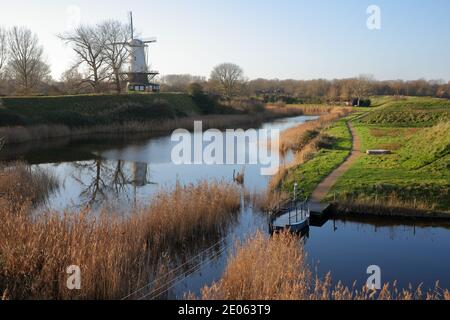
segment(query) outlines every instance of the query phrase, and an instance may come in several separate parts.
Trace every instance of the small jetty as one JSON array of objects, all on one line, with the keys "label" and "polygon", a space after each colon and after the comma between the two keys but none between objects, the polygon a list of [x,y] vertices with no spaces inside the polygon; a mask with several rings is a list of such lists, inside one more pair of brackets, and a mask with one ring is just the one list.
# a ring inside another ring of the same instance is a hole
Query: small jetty
[{"label": "small jetty", "polygon": [[301,232],[306,229],[309,228],[310,216],[309,202],[307,201],[300,202],[292,201],[289,205],[281,210],[276,218],[273,219],[271,223],[271,232],[277,232],[285,230],[289,230],[292,232]]},{"label": "small jetty", "polygon": [[312,217],[322,218],[326,216],[329,213],[331,209],[331,204],[329,203],[324,203],[319,201],[311,200],[309,202],[310,213]]}]

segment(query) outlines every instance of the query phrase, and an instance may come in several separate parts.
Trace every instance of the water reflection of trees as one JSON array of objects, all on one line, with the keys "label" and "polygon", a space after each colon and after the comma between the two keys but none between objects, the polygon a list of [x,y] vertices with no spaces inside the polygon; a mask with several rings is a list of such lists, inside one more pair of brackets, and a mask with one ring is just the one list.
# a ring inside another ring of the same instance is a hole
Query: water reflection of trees
[{"label": "water reflection of trees", "polygon": [[[122,160],[112,161],[97,159],[86,162],[75,162],[72,165],[75,170],[71,177],[80,185],[82,190],[80,194],[81,205],[93,207],[98,206],[105,203],[112,198],[117,199],[124,197],[130,201],[134,195],[134,201],[136,196],[136,189],[153,183],[149,181],[148,177],[149,165],[145,163],[132,162],[128,163]],[[130,165],[128,169],[127,163]]]}]

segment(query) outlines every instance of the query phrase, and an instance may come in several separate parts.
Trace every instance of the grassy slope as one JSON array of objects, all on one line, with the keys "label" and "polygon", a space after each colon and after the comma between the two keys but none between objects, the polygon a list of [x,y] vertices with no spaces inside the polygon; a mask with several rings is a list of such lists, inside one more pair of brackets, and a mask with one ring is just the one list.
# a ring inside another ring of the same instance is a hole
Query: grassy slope
[{"label": "grassy slope", "polygon": [[450,120],[450,100],[443,99],[416,97],[411,97],[396,99],[390,97],[379,97],[374,99],[374,106],[380,107],[363,118],[361,122],[367,124],[398,127],[421,127],[430,126],[439,122]]},{"label": "grassy slope", "polygon": [[180,117],[200,113],[198,108],[190,96],[182,94],[137,94],[135,95],[93,95],[52,97],[0,98],[0,126],[55,124],[62,124],[71,127],[75,127],[116,123],[121,123],[129,121],[139,121],[166,118]]},{"label": "grassy slope", "polygon": [[352,139],[351,134],[346,124],[346,120],[344,119],[337,122],[332,126],[323,132],[332,138],[333,144],[328,148],[321,149],[314,158],[290,171],[283,183],[282,188],[285,191],[289,192],[293,190],[293,186],[296,181],[300,184],[300,189],[304,189],[306,195],[310,195],[318,184],[342,163],[343,163],[350,153],[352,146]]},{"label": "grassy slope", "polygon": [[394,154],[382,156],[371,156],[365,155],[356,162],[344,176],[340,178],[329,195],[330,198],[336,195],[340,198],[354,198],[381,202],[389,197],[395,196],[399,203],[420,204],[425,208],[441,210],[450,210],[450,122],[446,121],[450,110],[450,102],[446,100],[423,98],[409,98],[402,101],[393,101],[385,98],[381,107],[353,124],[362,141],[362,150],[383,148],[391,150]]}]

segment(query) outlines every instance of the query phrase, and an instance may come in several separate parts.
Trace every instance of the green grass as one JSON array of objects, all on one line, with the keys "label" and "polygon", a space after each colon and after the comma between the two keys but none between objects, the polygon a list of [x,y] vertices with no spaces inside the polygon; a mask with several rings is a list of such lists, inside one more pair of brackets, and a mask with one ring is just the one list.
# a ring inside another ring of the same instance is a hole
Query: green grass
[{"label": "green grass", "polygon": [[293,186],[295,182],[299,183],[300,189],[305,191],[306,196],[309,196],[314,190],[319,183],[344,162],[349,155],[352,148],[352,137],[345,119],[335,122],[329,129],[324,130],[323,134],[325,134],[331,137],[332,144],[327,148],[322,149],[310,160],[304,164],[292,169],[288,174],[282,185],[282,190],[289,192],[293,191]]},{"label": "green grass", "polygon": [[309,196],[319,183],[344,161],[349,154],[352,146],[351,135],[346,126],[345,121],[351,121],[361,141],[361,148],[363,152],[370,149],[389,149],[393,154],[378,156],[369,156],[364,153],[338,181],[327,196],[328,200],[342,203],[345,209],[351,209],[353,201],[360,201],[360,208],[372,208],[376,213],[383,214],[383,208],[404,208],[406,212],[414,213],[416,209],[422,212],[450,212],[450,100],[427,98],[413,98],[397,99],[393,97],[374,97],[374,108],[365,108],[349,117],[334,124],[326,133],[335,139],[331,147],[322,149],[309,161],[289,170],[282,184],[282,190],[292,192],[294,182],[298,182]]},{"label": "green grass", "polygon": [[440,122],[450,120],[450,100],[424,97],[408,97],[402,98],[386,97],[373,97],[373,102],[374,110],[359,121],[365,124],[400,127],[419,127],[432,126]]},{"label": "green grass", "polygon": [[362,141],[362,150],[373,149],[387,149],[392,151],[392,155],[375,156],[363,155],[338,181],[329,194],[329,198],[345,198],[351,196],[367,199],[382,199],[394,195],[400,202],[419,203],[425,204],[431,209],[450,210],[450,122],[445,122],[429,128],[379,127],[362,123],[353,124]]},{"label": "green grass", "polygon": [[122,123],[132,121],[142,121],[158,119],[169,119],[196,114],[200,112],[197,106],[190,96],[183,94],[137,94],[135,95],[89,95],[54,97],[28,97],[0,98],[0,126],[16,126],[47,125],[58,124],[70,127],[76,127]]}]

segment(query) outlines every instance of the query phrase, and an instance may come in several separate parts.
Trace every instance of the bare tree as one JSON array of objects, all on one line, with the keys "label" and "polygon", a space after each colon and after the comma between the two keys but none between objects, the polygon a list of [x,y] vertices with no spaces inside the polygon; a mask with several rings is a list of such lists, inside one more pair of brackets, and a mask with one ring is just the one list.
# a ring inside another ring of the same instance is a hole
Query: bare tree
[{"label": "bare tree", "polygon": [[358,101],[357,106],[361,106],[361,100],[368,97],[371,93],[371,84],[373,81],[373,76],[369,75],[360,75],[360,76],[352,81],[352,92],[354,96]]},{"label": "bare tree", "polygon": [[2,70],[5,65],[7,61],[8,54],[7,45],[7,31],[0,26],[0,77],[1,79],[2,71]]},{"label": "bare tree", "polygon": [[73,66],[67,70],[61,75],[62,89],[65,94],[75,94],[86,93],[90,92],[90,86],[83,82],[83,76],[78,70],[77,66]]},{"label": "bare tree", "polygon": [[50,75],[50,67],[44,62],[43,51],[43,47],[39,45],[37,36],[28,29],[20,27],[13,27],[9,32],[8,36],[9,52],[10,56],[7,67],[8,76],[14,80],[17,86],[22,88],[23,92],[27,94],[36,89],[36,87]]},{"label": "bare tree", "polygon": [[211,74],[210,80],[218,85],[224,96],[228,99],[230,99],[237,94],[239,90],[245,82],[244,73],[241,67],[235,64],[229,63],[225,63],[219,65],[214,68]]},{"label": "bare tree", "polygon": [[335,83],[331,84],[328,90],[326,96],[326,100],[327,98],[328,102],[332,104],[336,102],[337,99],[338,101],[339,95],[339,89]]},{"label": "bare tree", "polygon": [[103,54],[103,56],[107,65],[110,80],[115,84],[116,90],[119,94],[122,90],[122,83],[123,67],[129,56],[129,51],[126,44],[130,36],[130,26],[114,20],[110,20],[101,24],[99,28],[102,34],[101,38],[105,39],[105,44]]},{"label": "bare tree", "polygon": [[99,93],[101,90],[101,85],[108,77],[106,58],[104,53],[106,40],[99,26],[92,27],[90,26],[81,26],[73,30],[75,31],[59,35],[59,38],[69,45],[71,45],[77,56],[78,60],[75,66],[78,67],[85,67],[86,73],[83,82],[91,85],[95,93]]}]

